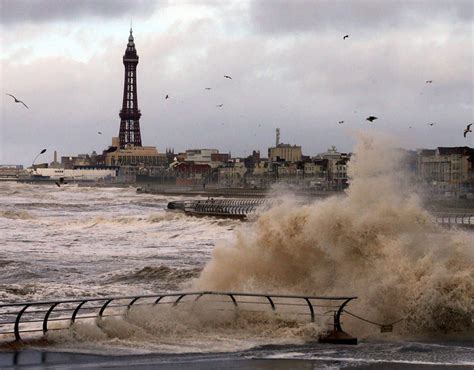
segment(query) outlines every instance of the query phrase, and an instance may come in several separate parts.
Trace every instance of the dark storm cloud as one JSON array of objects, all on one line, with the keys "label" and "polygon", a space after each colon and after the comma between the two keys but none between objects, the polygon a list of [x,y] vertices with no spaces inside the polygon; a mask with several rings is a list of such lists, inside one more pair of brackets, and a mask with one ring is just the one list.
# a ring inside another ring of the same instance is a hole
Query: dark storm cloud
[{"label": "dark storm cloud", "polygon": [[383,27],[404,26],[419,26],[428,21],[441,18],[448,21],[473,22],[474,3],[470,0],[402,1],[378,1],[374,0],[346,1],[329,1],[297,0],[293,1],[281,0],[256,0],[251,3],[250,16],[253,26],[259,31],[267,33],[306,32],[335,28],[350,31],[355,29],[359,30]]},{"label": "dark storm cloud", "polygon": [[92,16],[93,17],[109,18],[118,17],[124,15],[141,15],[152,14],[156,6],[168,2],[165,0],[159,2],[155,0],[135,0],[133,1],[123,0],[22,0],[0,0],[0,22],[3,24],[11,24],[25,22],[29,22],[38,23],[59,20],[69,20]]}]

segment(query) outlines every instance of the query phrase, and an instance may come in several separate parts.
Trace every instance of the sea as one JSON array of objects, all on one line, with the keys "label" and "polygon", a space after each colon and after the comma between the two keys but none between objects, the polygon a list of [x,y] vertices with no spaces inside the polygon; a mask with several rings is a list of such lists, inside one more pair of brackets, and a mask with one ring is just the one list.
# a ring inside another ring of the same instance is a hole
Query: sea
[{"label": "sea", "polygon": [[[0,299],[2,303],[52,299],[147,294],[182,291],[193,289],[205,269],[204,281],[211,278],[211,272],[220,259],[212,254],[221,249],[232,248],[233,243],[251,233],[259,221],[243,222],[239,220],[189,217],[181,213],[166,211],[167,202],[189,198],[137,193],[135,188],[106,188],[92,187],[20,184],[3,181],[0,185]],[[16,353],[15,364],[38,365],[39,357],[35,353],[61,354],[77,365],[90,358],[100,365],[95,356],[117,356],[117,352],[131,363],[165,368],[171,364],[181,364],[183,368],[217,368],[239,363],[239,368],[471,368],[474,364],[474,341],[467,334],[461,337],[437,335],[414,338],[392,333],[381,335],[377,327],[367,325],[357,346],[347,346],[316,343],[304,330],[281,330],[281,323],[265,323],[265,334],[260,333],[261,324],[250,321],[234,330],[218,327],[207,317],[182,331],[183,321],[167,323],[164,334],[141,336],[126,326],[119,326],[104,335],[97,335],[94,330],[80,338],[53,337],[48,344],[26,346]],[[0,350],[4,367],[13,359],[11,347]],[[264,214],[262,222],[268,223],[269,214]],[[286,217],[278,211],[273,217]],[[281,267],[270,261],[277,271]],[[244,288],[239,283],[234,288]],[[238,262],[233,268],[241,268]]]}]

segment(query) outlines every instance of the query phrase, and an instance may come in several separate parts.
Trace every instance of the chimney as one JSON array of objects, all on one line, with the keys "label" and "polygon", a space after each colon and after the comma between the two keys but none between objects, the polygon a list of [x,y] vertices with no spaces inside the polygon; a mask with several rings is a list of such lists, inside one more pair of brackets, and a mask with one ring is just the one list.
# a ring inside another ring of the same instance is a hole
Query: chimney
[{"label": "chimney", "polygon": [[280,143],[280,129],[278,128],[276,128],[276,146],[278,147]]}]

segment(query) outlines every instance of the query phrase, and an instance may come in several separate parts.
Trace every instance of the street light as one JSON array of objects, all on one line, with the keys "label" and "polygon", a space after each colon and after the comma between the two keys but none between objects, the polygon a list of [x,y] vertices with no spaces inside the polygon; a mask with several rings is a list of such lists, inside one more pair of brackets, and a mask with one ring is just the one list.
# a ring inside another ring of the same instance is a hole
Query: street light
[{"label": "street light", "polygon": [[37,154],[33,161],[32,166],[34,170],[34,165],[36,160],[40,155],[45,153],[47,150],[48,149],[44,149],[38,154]]}]

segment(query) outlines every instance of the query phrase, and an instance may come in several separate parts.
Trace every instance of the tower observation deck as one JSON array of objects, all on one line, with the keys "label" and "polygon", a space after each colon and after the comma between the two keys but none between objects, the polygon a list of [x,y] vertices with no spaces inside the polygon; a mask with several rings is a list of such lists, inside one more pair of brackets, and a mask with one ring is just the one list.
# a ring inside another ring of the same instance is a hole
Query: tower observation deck
[{"label": "tower observation deck", "polygon": [[142,146],[139,121],[141,114],[138,108],[137,85],[137,76],[136,69],[139,59],[135,46],[131,28],[126,50],[123,59],[124,69],[125,67],[124,84],[123,99],[122,108],[119,115],[121,120],[120,124],[119,139],[120,148],[123,149],[131,146],[140,147]]}]

